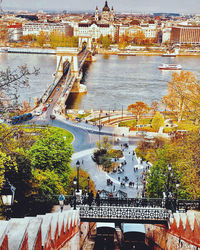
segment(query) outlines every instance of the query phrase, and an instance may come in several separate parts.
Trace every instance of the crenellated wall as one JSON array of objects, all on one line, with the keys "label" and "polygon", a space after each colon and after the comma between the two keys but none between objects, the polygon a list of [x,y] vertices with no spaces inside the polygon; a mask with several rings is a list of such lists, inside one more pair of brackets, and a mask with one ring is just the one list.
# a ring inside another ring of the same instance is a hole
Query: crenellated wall
[{"label": "crenellated wall", "polygon": [[147,242],[149,242],[149,245],[154,245],[154,249],[180,250],[180,249],[187,250],[200,249],[200,212],[196,211],[189,211],[186,213],[174,213],[170,219],[168,227],[161,225],[146,225],[146,232]]},{"label": "crenellated wall", "polygon": [[27,217],[19,219],[14,218],[8,221],[0,221],[0,250],[35,250],[42,249],[46,250],[55,249],[59,249],[67,245],[67,249],[79,250],[80,246],[79,238],[80,228],[79,210],[68,210],[62,212],[54,213],[43,215],[39,215],[36,217]]}]

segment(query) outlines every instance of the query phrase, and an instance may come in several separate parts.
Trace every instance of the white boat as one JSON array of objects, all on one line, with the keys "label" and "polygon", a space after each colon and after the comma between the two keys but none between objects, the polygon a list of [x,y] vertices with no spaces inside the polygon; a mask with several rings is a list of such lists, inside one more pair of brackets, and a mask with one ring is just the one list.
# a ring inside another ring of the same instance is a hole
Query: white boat
[{"label": "white boat", "polygon": [[119,56],[136,56],[136,54],[132,52],[128,51],[124,51],[123,53],[123,51],[116,54]]},{"label": "white boat", "polygon": [[163,70],[182,70],[182,66],[179,64],[161,64],[158,68],[158,69]]},{"label": "white boat", "polygon": [[176,54],[174,53],[167,53],[160,56],[164,57],[176,57]]}]

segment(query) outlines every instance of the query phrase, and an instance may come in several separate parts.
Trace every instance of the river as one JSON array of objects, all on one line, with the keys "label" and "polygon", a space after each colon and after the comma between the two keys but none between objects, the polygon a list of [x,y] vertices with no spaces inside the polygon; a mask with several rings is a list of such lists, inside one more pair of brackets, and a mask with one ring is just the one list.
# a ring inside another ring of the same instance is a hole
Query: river
[{"label": "river", "polygon": [[[149,104],[153,101],[159,101],[162,96],[166,94],[167,88],[167,82],[171,80],[172,71],[162,71],[158,70],[158,66],[163,63],[170,63],[181,64],[184,70],[188,70],[200,74],[200,56],[190,56],[171,58],[165,58],[158,56],[138,56],[96,55],[98,61],[88,64],[86,64],[84,68],[84,76],[81,82],[86,85],[88,90],[87,94],[71,94],[67,104],[68,108],[91,109],[121,109],[123,104],[123,108],[126,109],[128,105],[137,101],[143,101]],[[52,83],[53,79],[52,74],[56,69],[56,56],[52,55],[40,55],[18,54],[0,54],[0,60],[1,64],[0,69],[5,69],[8,65],[12,68],[16,67],[19,65],[26,64],[30,67],[34,66],[40,68],[40,75],[36,77],[35,76],[30,78],[30,88],[20,89],[21,99],[33,102],[35,96],[41,97],[46,88]]]}]

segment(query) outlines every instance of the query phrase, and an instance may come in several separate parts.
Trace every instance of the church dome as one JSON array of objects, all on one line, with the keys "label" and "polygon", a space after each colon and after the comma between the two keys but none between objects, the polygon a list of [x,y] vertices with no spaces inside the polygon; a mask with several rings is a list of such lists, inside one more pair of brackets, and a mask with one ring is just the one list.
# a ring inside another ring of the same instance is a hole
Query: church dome
[{"label": "church dome", "polygon": [[110,11],[110,7],[109,9],[108,5],[106,0],[105,5],[103,9],[103,11]]}]

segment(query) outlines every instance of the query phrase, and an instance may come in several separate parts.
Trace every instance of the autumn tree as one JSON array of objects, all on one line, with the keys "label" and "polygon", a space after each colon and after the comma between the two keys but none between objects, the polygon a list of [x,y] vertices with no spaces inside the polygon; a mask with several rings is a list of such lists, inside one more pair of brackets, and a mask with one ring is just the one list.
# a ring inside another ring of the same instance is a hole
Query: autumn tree
[{"label": "autumn tree", "polygon": [[118,47],[121,49],[125,49],[128,45],[130,43],[131,39],[129,35],[130,34],[124,34],[119,38]]},{"label": "autumn tree", "polygon": [[195,73],[182,71],[179,73],[173,73],[171,81],[168,84],[168,92],[163,98],[163,102],[167,107],[167,108],[171,110],[180,122],[183,118],[184,114],[187,114],[187,112],[191,112],[194,114],[198,115],[200,110],[199,99],[200,101],[200,86],[194,74]]},{"label": "autumn tree", "polygon": [[136,115],[138,121],[139,121],[141,116],[144,114],[148,113],[150,110],[149,106],[143,102],[139,101],[138,101],[134,104],[132,104],[128,106],[127,111],[129,111],[134,114]]},{"label": "autumn tree", "polygon": [[164,126],[164,119],[163,115],[159,112],[156,112],[156,113],[153,118],[152,123],[151,125],[153,126],[151,127],[157,131],[159,130],[159,128]]},{"label": "autumn tree", "polygon": [[55,31],[52,31],[49,36],[49,41],[50,45],[52,48],[59,47],[78,47],[78,38],[73,36],[67,36],[63,33]]},{"label": "autumn tree", "polygon": [[36,36],[32,34],[27,34],[29,35],[22,36],[22,40],[25,42],[31,42],[36,41],[37,37]]},{"label": "autumn tree", "polygon": [[154,116],[158,110],[159,104],[157,101],[153,101],[151,104],[151,109],[153,113]]},{"label": "autumn tree", "polygon": [[37,36],[36,40],[39,45],[39,46],[43,48],[45,43],[46,43],[47,39],[46,40],[46,36],[44,32],[45,31],[40,31],[39,35]]},{"label": "autumn tree", "polygon": [[141,45],[145,39],[145,35],[143,31],[136,31],[138,32],[134,33],[134,39],[133,40],[135,44]]}]

